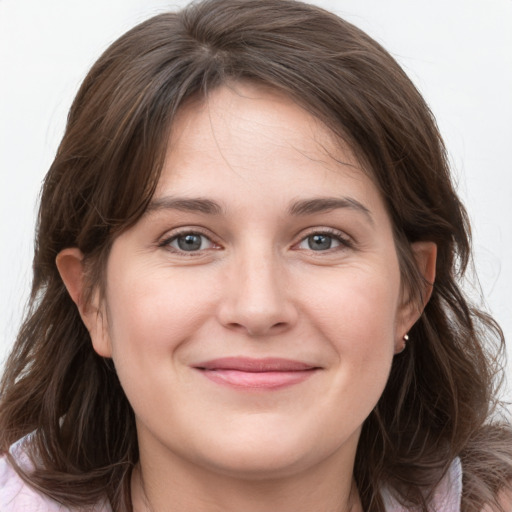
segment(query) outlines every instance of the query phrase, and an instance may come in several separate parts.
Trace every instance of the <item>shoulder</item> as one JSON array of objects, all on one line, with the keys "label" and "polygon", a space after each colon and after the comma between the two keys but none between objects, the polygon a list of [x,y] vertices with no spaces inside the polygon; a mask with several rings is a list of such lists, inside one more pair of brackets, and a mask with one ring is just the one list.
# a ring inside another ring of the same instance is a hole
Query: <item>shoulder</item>
[{"label": "shoulder", "polygon": [[[78,510],[69,508],[59,503],[27,484],[20,476],[11,463],[5,454],[0,457],[0,512],[79,512]],[[24,449],[24,443],[27,440],[21,440],[10,448],[10,453],[20,468],[28,472],[34,467]],[[94,508],[94,512],[111,512],[109,507],[100,506]]]},{"label": "shoulder", "polygon": [[[460,512],[462,492],[462,469],[460,459],[456,458],[451,464],[448,471],[438,485],[433,491],[429,505],[429,511]],[[408,512],[410,509],[403,506],[399,502],[392,494],[390,490],[384,488],[382,495],[386,512]],[[482,511],[485,512],[495,512],[493,511]]]},{"label": "shoulder", "polygon": [[[462,486],[462,468],[460,459],[456,458],[452,463],[447,473],[434,491],[428,511],[461,512]],[[481,512],[512,512],[512,481],[510,481],[499,494],[498,499],[501,509],[490,505],[486,505]],[[409,509],[402,506],[391,494],[386,488],[382,494],[384,501],[386,512],[408,512]]]},{"label": "shoulder", "polygon": [[3,512],[65,512],[66,509],[53,500],[43,495],[27,485],[15,470],[5,455],[0,458],[0,510]]}]

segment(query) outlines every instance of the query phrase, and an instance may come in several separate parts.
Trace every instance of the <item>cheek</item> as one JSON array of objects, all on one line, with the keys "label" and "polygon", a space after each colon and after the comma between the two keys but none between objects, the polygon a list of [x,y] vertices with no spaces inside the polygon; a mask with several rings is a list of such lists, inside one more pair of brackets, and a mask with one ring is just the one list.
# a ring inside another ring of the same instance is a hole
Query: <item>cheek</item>
[{"label": "cheek", "polygon": [[336,382],[332,389],[340,390],[353,398],[355,404],[370,401],[367,405],[371,408],[382,392],[388,377],[394,352],[397,308],[399,296],[399,276],[398,271],[388,274],[384,268],[381,272],[357,272],[337,273],[328,286],[318,286],[318,279],[315,286],[310,286],[308,306],[314,329],[335,354]]},{"label": "cheek", "polygon": [[[398,271],[389,273],[383,268],[381,272],[373,270],[360,269],[352,270],[333,272],[332,278],[321,280],[311,280],[308,287],[308,306],[313,312],[310,317],[316,318],[317,327],[329,333],[328,338],[342,346],[346,343],[351,344],[347,348],[364,351],[369,346],[382,344],[383,341],[393,342],[398,309],[399,289],[399,276]],[[360,339],[358,343],[353,342]]]},{"label": "cheek", "polygon": [[174,350],[177,346],[191,336],[196,329],[210,316],[216,300],[214,294],[206,292],[208,280],[197,275],[193,278],[186,272],[172,272],[168,269],[143,268],[125,269],[118,267],[112,274],[112,278],[109,282],[109,292],[107,296],[109,325],[109,330],[115,357],[125,357],[130,354],[143,358],[148,358]]},{"label": "cheek", "polygon": [[[192,278],[184,272],[171,272],[167,269],[151,269],[142,267],[126,268],[120,266],[111,272],[107,291],[108,317],[108,328],[112,349],[112,356],[117,373],[127,397],[138,417],[151,421],[155,408],[163,411],[172,389],[180,389],[179,383],[186,378],[179,360],[180,348],[193,338],[197,331],[210,317],[215,298],[197,289],[198,280]],[[172,401],[177,403],[181,397],[173,396]]]}]

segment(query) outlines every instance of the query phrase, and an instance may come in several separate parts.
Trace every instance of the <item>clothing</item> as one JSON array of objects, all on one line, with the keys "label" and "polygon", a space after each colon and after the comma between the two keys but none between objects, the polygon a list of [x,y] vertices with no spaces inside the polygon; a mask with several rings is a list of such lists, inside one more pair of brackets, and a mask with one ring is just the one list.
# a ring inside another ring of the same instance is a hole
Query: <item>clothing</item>
[{"label": "clothing", "polygon": [[[460,459],[456,458],[452,463],[447,473],[435,490],[431,506],[432,512],[460,512],[462,492],[462,469]],[[386,512],[408,512],[408,510],[399,504],[388,490],[384,490],[382,493],[386,509]]]},{"label": "clothing", "polygon": [[[80,512],[79,509],[73,509],[67,508],[29,486],[23,481],[4,455],[0,460],[0,512]],[[460,512],[460,507],[462,488],[462,471],[459,459],[454,459],[447,474],[436,489],[432,506],[432,512]],[[32,468],[32,464],[23,450],[23,444],[19,442],[11,447],[11,453],[23,469],[28,471]],[[383,495],[386,508],[386,512],[409,512],[394,499],[389,491],[384,490]],[[109,504],[100,504],[92,509],[88,508],[87,512],[112,512]]]},{"label": "clothing", "polygon": [[[5,456],[0,457],[0,512],[81,512],[80,509],[71,509],[62,505],[44,494],[34,489],[23,480],[14,469]],[[24,444],[28,438],[24,438],[16,443],[10,448],[10,452],[23,470],[29,472],[33,469],[33,465],[24,450]],[[112,512],[111,507],[107,504],[100,504],[93,508],[88,507],[87,512]]]}]

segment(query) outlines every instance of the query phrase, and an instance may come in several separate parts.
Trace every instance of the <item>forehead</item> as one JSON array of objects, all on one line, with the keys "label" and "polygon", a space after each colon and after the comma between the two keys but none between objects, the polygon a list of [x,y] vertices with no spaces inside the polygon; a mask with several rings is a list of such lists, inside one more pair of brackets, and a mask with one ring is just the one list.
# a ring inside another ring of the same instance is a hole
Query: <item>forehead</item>
[{"label": "forehead", "polygon": [[164,165],[154,200],[164,197],[209,197],[219,204],[229,206],[226,211],[267,204],[286,206],[293,202],[316,197],[345,197],[366,205],[368,209],[384,210],[381,198],[376,188],[348,146],[324,124],[281,92],[265,86],[249,83],[235,83],[217,88],[203,101],[194,99],[181,108],[172,126]]},{"label": "forehead", "polygon": [[333,133],[326,125],[298,105],[286,95],[268,86],[247,82],[239,82],[219,87],[210,93],[206,99],[192,99],[180,109],[173,123],[166,156],[164,171],[175,174],[182,172],[192,158],[213,164],[220,157],[229,168],[241,170],[253,168],[253,176],[276,171],[276,160],[286,159],[302,167],[310,163],[328,170],[351,172],[357,177],[361,172],[362,167],[347,144]]}]

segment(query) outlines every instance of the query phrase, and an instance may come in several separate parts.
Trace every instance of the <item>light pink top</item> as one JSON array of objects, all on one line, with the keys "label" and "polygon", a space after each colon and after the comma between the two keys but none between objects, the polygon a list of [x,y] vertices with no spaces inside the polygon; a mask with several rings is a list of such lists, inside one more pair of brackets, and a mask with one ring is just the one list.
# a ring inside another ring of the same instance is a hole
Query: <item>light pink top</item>
[{"label": "light pink top", "polygon": [[[4,457],[0,457],[0,512],[80,512],[79,509],[71,509],[60,504],[26,484]],[[456,459],[452,464],[449,471],[435,491],[434,499],[431,508],[432,512],[460,512],[460,507],[462,487],[462,473],[460,461]],[[22,443],[15,443],[10,451],[23,469],[30,470],[32,465],[22,448]],[[386,512],[409,512],[399,505],[389,492],[384,490],[383,495],[386,508]],[[86,512],[112,512],[110,506],[106,504],[101,504],[92,509],[88,508]]]},{"label": "light pink top", "polygon": [[[462,492],[462,469],[460,459],[456,458],[452,463],[447,473],[435,490],[432,502],[428,508],[433,512],[460,512]],[[409,511],[398,503],[386,489],[382,494],[387,512],[407,512]]]},{"label": "light pink top", "polygon": [[[33,488],[24,482],[8,461],[4,455],[0,459],[0,512],[80,512],[80,509],[66,507]],[[14,457],[21,468],[28,472],[33,469],[33,465],[24,451],[23,446],[27,438],[24,438],[16,443],[10,448],[10,452]],[[111,507],[105,504],[100,504],[93,508],[87,508],[87,512],[112,512]]]}]

